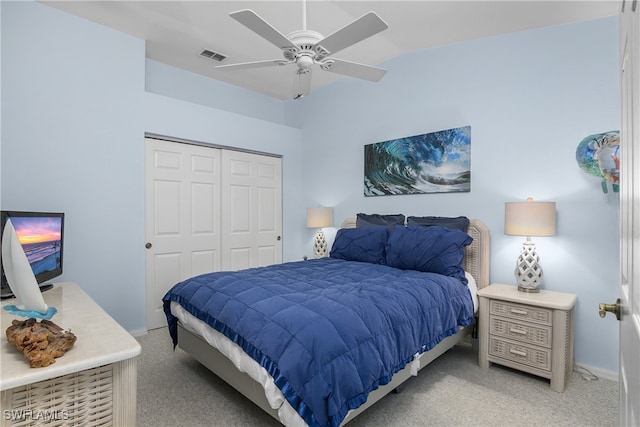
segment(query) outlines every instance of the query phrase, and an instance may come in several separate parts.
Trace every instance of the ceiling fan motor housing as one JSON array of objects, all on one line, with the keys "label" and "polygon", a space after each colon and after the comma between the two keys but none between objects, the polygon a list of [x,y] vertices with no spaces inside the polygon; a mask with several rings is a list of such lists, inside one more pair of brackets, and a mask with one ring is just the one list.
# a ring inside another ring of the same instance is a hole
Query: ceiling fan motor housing
[{"label": "ceiling fan motor housing", "polygon": [[309,58],[312,62],[321,60],[329,53],[320,47],[316,48],[317,43],[325,37],[316,31],[308,30],[299,30],[288,34],[287,37],[292,43],[298,47],[296,51],[287,48],[283,49],[285,58],[290,61],[299,61],[303,57]]}]

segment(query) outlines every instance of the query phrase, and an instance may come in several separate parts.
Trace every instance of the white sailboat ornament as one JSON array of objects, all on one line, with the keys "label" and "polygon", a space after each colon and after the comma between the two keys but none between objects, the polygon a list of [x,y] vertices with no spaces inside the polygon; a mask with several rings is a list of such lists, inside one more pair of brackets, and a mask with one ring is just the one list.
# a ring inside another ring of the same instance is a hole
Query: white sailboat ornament
[{"label": "white sailboat ornament", "polygon": [[50,319],[58,311],[53,307],[48,307],[43,298],[36,279],[25,253],[20,243],[16,232],[10,220],[11,219],[7,219],[2,236],[2,259],[5,275],[10,288],[17,301],[16,305],[11,305],[5,306],[5,309],[10,311],[14,314],[25,317],[35,317],[39,318]]}]

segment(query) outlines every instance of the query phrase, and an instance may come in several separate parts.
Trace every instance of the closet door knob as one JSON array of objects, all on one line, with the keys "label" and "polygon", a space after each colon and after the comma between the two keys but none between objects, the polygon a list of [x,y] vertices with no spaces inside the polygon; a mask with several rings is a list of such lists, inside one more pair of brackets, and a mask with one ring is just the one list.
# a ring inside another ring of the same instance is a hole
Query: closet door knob
[{"label": "closet door knob", "polygon": [[281,240],[281,236],[277,236],[277,240],[280,241]]},{"label": "closet door knob", "polygon": [[152,244],[148,242],[148,243],[145,244],[145,248],[148,249],[150,249],[152,246]]}]

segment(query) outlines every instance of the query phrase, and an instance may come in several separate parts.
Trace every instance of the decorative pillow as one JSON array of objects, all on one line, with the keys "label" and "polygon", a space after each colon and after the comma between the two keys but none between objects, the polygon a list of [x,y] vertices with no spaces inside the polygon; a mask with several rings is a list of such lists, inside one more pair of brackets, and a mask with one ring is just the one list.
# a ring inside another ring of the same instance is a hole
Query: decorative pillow
[{"label": "decorative pillow", "polygon": [[396,225],[400,225],[404,226],[405,220],[405,216],[402,214],[370,214],[358,213],[356,220],[356,227],[358,228],[383,226],[392,228]]},{"label": "decorative pillow", "polygon": [[439,226],[422,227],[412,226],[405,227],[395,226],[389,236],[385,248],[387,265],[401,269],[436,273],[459,278],[463,283],[467,283],[464,270],[461,265],[464,257],[464,249],[474,240],[469,235],[462,231],[449,229]]},{"label": "decorative pillow", "polygon": [[365,228],[350,228],[338,230],[330,252],[330,257],[352,261],[367,262],[377,264],[385,264],[385,246],[388,236],[387,228],[383,227],[367,227]]},{"label": "decorative pillow", "polygon": [[470,220],[466,216],[453,217],[449,217],[427,216],[423,217],[409,216],[407,219],[407,226],[421,226],[426,227],[435,226],[439,226],[451,229],[457,229],[467,233]]}]

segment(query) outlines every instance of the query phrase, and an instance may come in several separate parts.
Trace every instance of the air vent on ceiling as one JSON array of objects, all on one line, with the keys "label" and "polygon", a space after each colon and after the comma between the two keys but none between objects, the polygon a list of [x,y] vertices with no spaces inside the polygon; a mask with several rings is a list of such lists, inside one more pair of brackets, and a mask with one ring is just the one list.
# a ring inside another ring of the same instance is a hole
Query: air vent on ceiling
[{"label": "air vent on ceiling", "polygon": [[227,59],[227,56],[217,52],[211,50],[205,49],[199,55],[203,57],[217,62],[220,63]]}]

